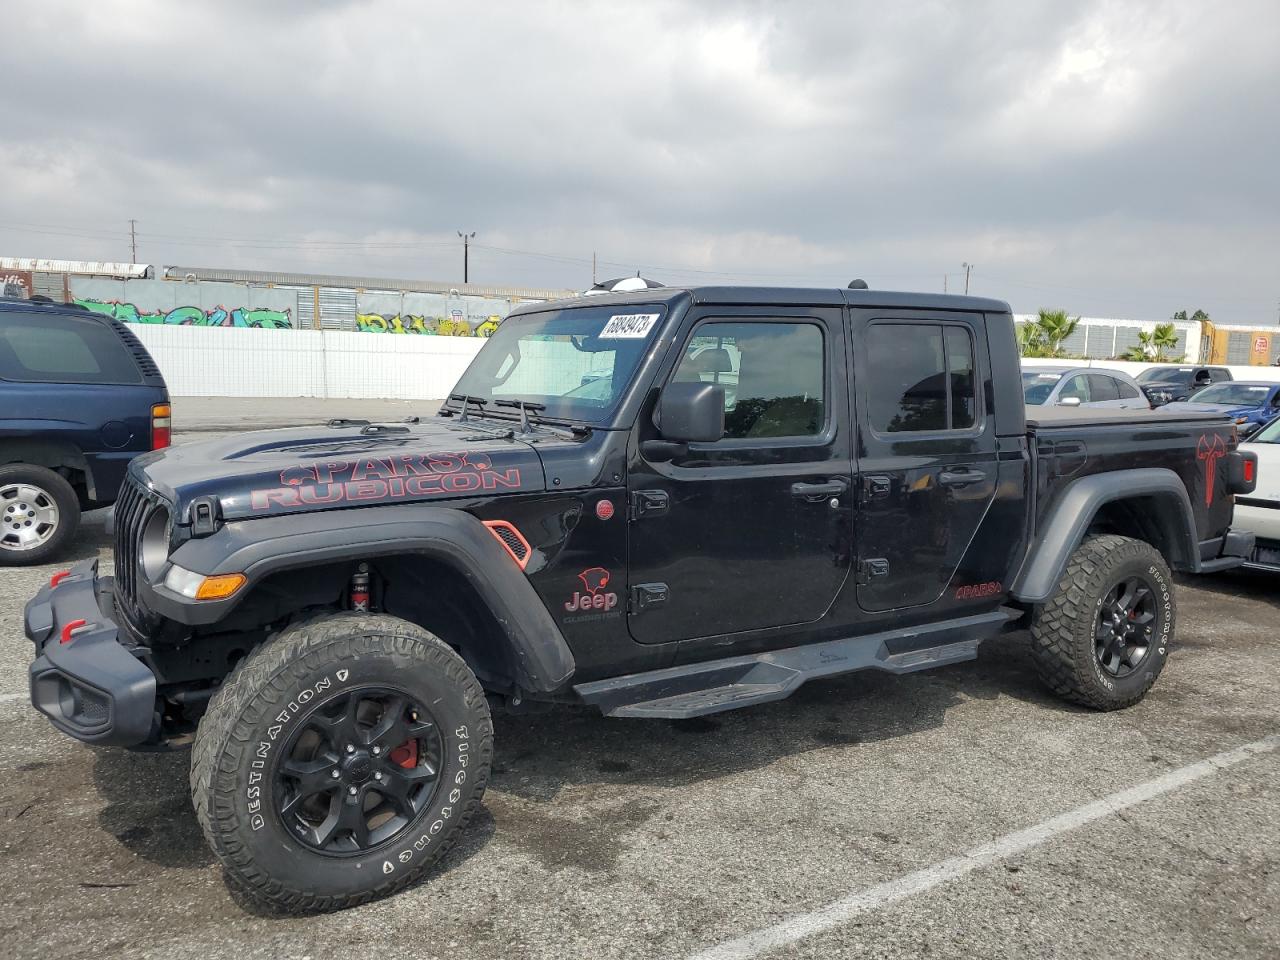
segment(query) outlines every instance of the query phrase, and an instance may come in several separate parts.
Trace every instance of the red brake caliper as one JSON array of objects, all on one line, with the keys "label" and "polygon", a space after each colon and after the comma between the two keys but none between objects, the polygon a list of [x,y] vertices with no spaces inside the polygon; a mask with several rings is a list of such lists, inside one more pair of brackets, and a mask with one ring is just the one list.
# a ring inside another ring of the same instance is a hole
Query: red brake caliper
[{"label": "red brake caliper", "polygon": [[409,739],[398,747],[392,750],[388,756],[390,761],[404,768],[409,769],[415,768],[418,764],[418,743],[416,739]]}]

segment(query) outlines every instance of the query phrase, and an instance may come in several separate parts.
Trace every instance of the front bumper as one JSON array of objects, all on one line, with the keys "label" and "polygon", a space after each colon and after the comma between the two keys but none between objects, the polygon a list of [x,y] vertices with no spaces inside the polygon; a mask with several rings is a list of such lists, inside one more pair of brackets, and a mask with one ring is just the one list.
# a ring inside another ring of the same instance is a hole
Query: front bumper
[{"label": "front bumper", "polygon": [[158,728],[156,705],[156,679],[150,668],[121,643],[112,603],[113,578],[97,576],[98,560],[80,562],[55,584],[45,585],[25,607],[24,632],[36,646],[36,657],[29,669],[31,701],[59,730],[83,742],[101,745],[134,746],[151,739]]}]

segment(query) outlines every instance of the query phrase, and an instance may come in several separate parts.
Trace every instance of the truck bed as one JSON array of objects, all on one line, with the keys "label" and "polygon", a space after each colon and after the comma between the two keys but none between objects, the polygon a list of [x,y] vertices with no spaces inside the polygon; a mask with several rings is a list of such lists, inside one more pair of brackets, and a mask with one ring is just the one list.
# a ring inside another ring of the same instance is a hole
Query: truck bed
[{"label": "truck bed", "polygon": [[1164,413],[1162,409],[1140,410],[1051,406],[1047,407],[1029,406],[1026,413],[1026,422],[1029,429],[1047,428],[1119,425],[1149,425],[1155,423],[1188,423],[1221,422],[1226,418],[1220,413]]}]

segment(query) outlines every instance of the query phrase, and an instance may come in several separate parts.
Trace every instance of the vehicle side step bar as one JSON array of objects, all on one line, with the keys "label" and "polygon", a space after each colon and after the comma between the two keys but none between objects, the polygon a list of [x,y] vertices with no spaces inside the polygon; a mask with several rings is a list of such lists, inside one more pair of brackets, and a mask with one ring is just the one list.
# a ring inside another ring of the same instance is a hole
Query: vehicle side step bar
[{"label": "vehicle side step bar", "polygon": [[573,688],[585,703],[597,706],[608,716],[684,719],[785,698],[807,680],[870,669],[904,673],[976,659],[978,643],[1000,632],[1009,622],[1021,616],[1021,611],[1003,607],[999,610],[929,625],[713,661],[690,664],[581,684]]}]

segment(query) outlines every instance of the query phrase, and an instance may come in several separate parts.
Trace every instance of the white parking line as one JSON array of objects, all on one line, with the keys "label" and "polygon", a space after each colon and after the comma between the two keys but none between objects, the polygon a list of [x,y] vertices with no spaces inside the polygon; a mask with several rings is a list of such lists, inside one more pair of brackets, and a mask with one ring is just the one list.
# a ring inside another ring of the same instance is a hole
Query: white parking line
[{"label": "white parking line", "polygon": [[1013,833],[926,868],[852,894],[819,909],[796,916],[694,954],[689,960],[748,960],[844,924],[856,916],[925,891],[1035,847],[1059,835],[1180,788],[1259,755],[1280,749],[1280,733],[1215,755]]}]

